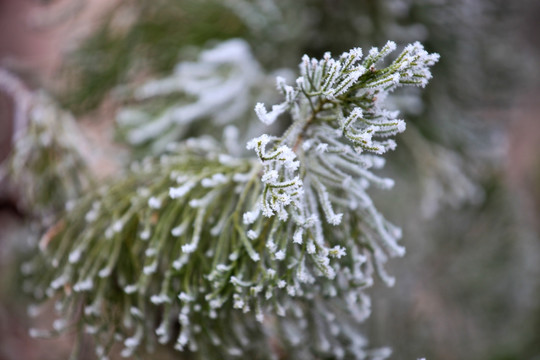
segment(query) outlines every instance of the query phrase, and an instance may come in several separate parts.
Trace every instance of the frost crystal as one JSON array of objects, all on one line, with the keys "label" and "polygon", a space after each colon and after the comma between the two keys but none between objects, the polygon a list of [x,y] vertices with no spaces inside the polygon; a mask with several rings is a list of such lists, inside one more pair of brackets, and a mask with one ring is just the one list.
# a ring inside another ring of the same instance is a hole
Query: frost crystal
[{"label": "frost crystal", "polygon": [[155,209],[159,209],[161,206],[161,200],[155,197],[151,197],[148,201],[148,206],[151,208]]}]

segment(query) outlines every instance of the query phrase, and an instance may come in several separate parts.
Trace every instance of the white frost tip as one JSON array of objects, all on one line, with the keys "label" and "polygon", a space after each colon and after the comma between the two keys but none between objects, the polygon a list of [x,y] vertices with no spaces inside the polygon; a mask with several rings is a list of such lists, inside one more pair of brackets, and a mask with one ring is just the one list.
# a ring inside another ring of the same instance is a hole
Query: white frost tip
[{"label": "white frost tip", "polygon": [[184,292],[181,292],[178,296],[179,300],[180,300],[184,302],[191,302],[195,300],[194,297]]},{"label": "white frost tip", "polygon": [[226,272],[232,269],[231,268],[231,267],[224,264],[217,264],[216,266],[216,270],[220,272]]},{"label": "white frost tip", "polygon": [[393,179],[389,178],[386,178],[382,180],[381,187],[385,189],[391,189],[394,185],[395,183]]},{"label": "white frost tip", "polygon": [[296,230],[293,236],[293,243],[298,244],[302,244],[303,240],[303,230],[304,229],[300,228]]},{"label": "white frost tip", "polygon": [[60,276],[51,282],[50,287],[55,290],[58,289],[65,284],[68,280],[67,276],[66,275],[62,275]]},{"label": "white frost tip", "polygon": [[74,249],[69,255],[69,259],[68,259],[71,264],[75,263],[79,261],[81,254],[81,253],[80,249]]},{"label": "white frost tip", "polygon": [[98,211],[97,209],[93,209],[86,213],[85,218],[86,222],[90,223],[96,220],[98,216]]},{"label": "white frost tip", "polygon": [[268,113],[263,103],[257,103],[254,109],[258,117],[264,124],[269,125],[273,123],[279,116],[287,110],[288,104],[284,103],[272,106],[272,110]]},{"label": "white frost tip", "polygon": [[278,260],[282,260],[284,259],[286,254],[283,250],[279,250],[279,251],[275,253],[275,258]]},{"label": "white frost tip", "polygon": [[262,122],[267,125],[271,124],[276,120],[277,116],[273,116],[272,113],[268,113],[263,103],[257,103],[254,109],[257,116],[260,120]]},{"label": "white frost tip", "polygon": [[329,256],[334,257],[339,259],[340,258],[346,255],[346,250],[345,248],[338,245],[329,250]]},{"label": "white frost tip", "polygon": [[123,287],[125,288],[123,289],[126,294],[131,294],[137,291],[137,285],[133,284]]},{"label": "white frost tip", "polygon": [[193,253],[196,249],[196,244],[192,243],[187,244],[181,246],[182,250],[185,253]]},{"label": "white frost tip", "polygon": [[227,177],[220,173],[216,173],[218,174],[214,174],[211,178],[205,178],[201,180],[201,184],[202,186],[207,188],[214,187],[221,184],[225,184],[227,181]]},{"label": "white frost tip", "polygon": [[143,273],[146,275],[148,275],[154,273],[157,269],[157,263],[155,260],[153,263],[149,265],[144,267],[143,269]]},{"label": "white frost tip", "polygon": [[341,222],[343,215],[344,214],[340,213],[338,214],[333,214],[328,218],[328,222],[333,225],[339,225]]},{"label": "white frost tip", "polygon": [[397,128],[400,133],[405,131],[406,129],[406,125],[405,121],[399,120],[397,124]]},{"label": "white frost tip", "polygon": [[142,311],[136,307],[130,307],[130,314],[140,319],[144,319],[144,315]]},{"label": "white frost tip", "polygon": [[53,327],[56,331],[60,331],[64,329],[66,327],[67,323],[65,319],[56,319],[53,323]]},{"label": "white frost tip", "polygon": [[195,184],[191,182],[188,182],[183,185],[179,187],[171,187],[169,190],[169,196],[173,199],[180,198],[186,195],[192,188]]},{"label": "white frost tip", "polygon": [[251,259],[255,262],[258,262],[260,260],[260,256],[259,254],[254,252],[255,253],[250,254]]},{"label": "white frost tip", "polygon": [[172,229],[171,232],[172,236],[177,237],[179,237],[184,232],[185,228],[184,226],[180,225]]},{"label": "white frost tip", "polygon": [[151,230],[146,229],[144,230],[140,233],[140,238],[143,240],[147,240],[149,239],[151,234],[150,231]]},{"label": "white frost tip", "polygon": [[324,143],[321,143],[317,145],[316,150],[319,154],[321,154],[327,151],[328,147],[328,144]]},{"label": "white frost tip", "polygon": [[147,248],[145,252],[145,254],[148,258],[149,257],[156,255],[157,251],[157,249],[153,248]]},{"label": "white frost tip", "polygon": [[151,197],[148,201],[148,205],[149,207],[154,209],[158,209],[161,207],[162,203],[163,202],[159,199],[155,197]]},{"label": "white frost tip", "polygon": [[249,211],[243,214],[243,222],[245,225],[249,225],[254,223],[257,219],[259,214],[259,211]]},{"label": "white frost tip", "polygon": [[88,279],[82,281],[75,284],[73,288],[75,292],[85,291],[88,290],[92,289],[93,285],[93,283],[92,279],[88,278]]},{"label": "white frost tip", "polygon": [[396,43],[393,41],[388,41],[386,45],[386,47],[388,47],[390,52],[395,50],[396,48]]},{"label": "white frost tip", "polygon": [[150,300],[153,304],[158,305],[165,303],[170,303],[171,301],[171,300],[168,296],[164,294],[159,294],[161,295],[155,295],[151,296]]},{"label": "white frost tip", "polygon": [[126,347],[130,348],[134,348],[138,346],[140,341],[139,339],[135,337],[131,337],[131,338],[126,339],[124,343]]},{"label": "white frost tip", "polygon": [[98,274],[99,277],[102,278],[108,277],[111,273],[111,269],[109,268],[104,268],[100,270]]},{"label": "white frost tip", "polygon": [[73,200],[68,200],[65,205],[65,210],[69,212],[73,210],[76,204],[77,203]]},{"label": "white frost tip", "polygon": [[358,47],[356,48],[351,49],[350,54],[353,55],[359,59],[363,56],[363,52],[361,48]]},{"label": "white frost tip", "polygon": [[314,243],[312,242],[314,241],[309,241],[307,245],[307,250],[308,254],[314,254],[316,251],[316,247]]},{"label": "white frost tip", "polygon": [[273,279],[275,277],[276,273],[277,272],[273,269],[269,269],[268,268],[267,273],[268,278]]},{"label": "white frost tip", "polygon": [[260,147],[261,148],[265,148],[268,143],[272,140],[270,136],[266,134],[262,134],[262,135],[256,138],[251,139],[246,145],[246,149],[250,150],[253,149]]},{"label": "white frost tip", "polygon": [[118,220],[116,221],[115,221],[112,227],[112,230],[116,233],[120,232],[123,228],[124,224],[122,220]]}]

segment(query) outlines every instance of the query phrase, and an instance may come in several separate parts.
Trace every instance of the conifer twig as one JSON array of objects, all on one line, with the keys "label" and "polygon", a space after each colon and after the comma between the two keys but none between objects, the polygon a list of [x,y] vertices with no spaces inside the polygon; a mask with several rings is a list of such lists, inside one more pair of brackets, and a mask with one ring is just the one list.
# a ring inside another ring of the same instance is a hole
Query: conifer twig
[{"label": "conifer twig", "polygon": [[[405,130],[405,122],[397,118],[397,113],[384,109],[384,97],[400,85],[425,86],[431,76],[429,69],[438,59],[438,55],[427,53],[419,43],[408,45],[388,67],[380,64],[395,47],[394,42],[389,42],[380,50],[373,48],[362,60],[362,50],[354,49],[333,60],[328,52],[322,60],[303,58],[295,86],[288,85],[280,77],[276,84],[286,100],[267,111],[263,104],[257,104],[254,111],[263,123],[270,124],[287,111],[294,121],[280,138],[264,134],[248,142],[247,148],[255,151],[257,159],[232,157],[215,141],[207,137],[193,138],[179,144],[169,144],[167,153],[158,158],[147,158],[133,165],[129,176],[83,197],[63,219],[65,223],[50,239],[41,256],[26,266],[34,271],[35,293],[61,299],[59,310],[66,323],[83,322],[87,332],[94,334],[101,357],[105,357],[111,335],[124,346],[123,355],[130,356],[155,335],[162,344],[172,342],[177,350],[189,349],[204,357],[215,351],[225,357],[233,357],[253,351],[259,346],[270,347],[266,335],[270,316],[275,322],[281,346],[291,349],[301,347],[302,331],[315,333],[322,342],[312,345],[308,352],[342,357],[346,355],[361,359],[377,357],[362,349],[366,344],[358,339],[350,322],[363,320],[369,313],[370,302],[363,290],[372,284],[375,272],[390,286],[394,281],[383,269],[389,256],[402,256],[406,250],[397,242],[402,232],[378,212],[367,192],[370,184],[389,189],[394,181],[376,176],[372,171],[385,165],[382,154],[396,146],[390,137]],[[245,341],[248,333],[260,334],[259,341]],[[174,323],[180,323],[179,333],[174,332]],[[81,302],[84,310],[81,315],[76,310]],[[311,321],[309,332],[305,321]]]}]

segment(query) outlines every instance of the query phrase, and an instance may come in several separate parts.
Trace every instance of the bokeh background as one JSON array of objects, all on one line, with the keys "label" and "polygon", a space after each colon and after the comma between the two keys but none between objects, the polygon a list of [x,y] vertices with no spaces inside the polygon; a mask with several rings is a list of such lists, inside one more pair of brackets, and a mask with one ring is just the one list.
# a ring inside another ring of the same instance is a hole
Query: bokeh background
[{"label": "bokeh background", "polygon": [[[388,270],[398,278],[392,289],[379,285],[372,289],[373,313],[363,326],[372,345],[389,345],[394,351],[391,359],[414,359],[423,356],[429,359],[540,359],[540,2],[532,0],[300,0],[296,1],[262,0],[0,0],[0,67],[17,77],[26,91],[44,90],[64,109],[74,115],[80,132],[72,136],[86,138],[84,152],[96,179],[114,178],[130,155],[129,146],[117,139],[115,117],[129,102],[117,95],[127,86],[170,74],[179,61],[193,60],[198,52],[228,38],[245,38],[256,59],[268,73],[284,68],[293,69],[303,53],[318,57],[328,50],[338,54],[352,47],[382,46],[388,38],[401,45],[418,40],[429,50],[441,53],[441,61],[434,69],[434,78],[418,101],[416,94],[404,94],[395,100],[409,122],[408,130],[398,139],[398,150],[389,156],[386,173],[397,181],[393,191],[373,193],[380,210],[403,229],[407,255],[390,263]],[[21,291],[24,280],[19,270],[22,260],[30,254],[27,239],[35,233],[31,222],[39,215],[25,196],[26,191],[2,174],[0,186],[0,360],[68,358],[72,339],[69,334],[59,339],[41,340],[28,338],[27,330],[43,319],[30,319],[25,308],[30,299]],[[9,157],[17,124],[17,96],[0,75],[0,141],[0,162]],[[83,358],[94,359],[91,340],[84,341]],[[164,350],[152,359],[182,358]]]}]

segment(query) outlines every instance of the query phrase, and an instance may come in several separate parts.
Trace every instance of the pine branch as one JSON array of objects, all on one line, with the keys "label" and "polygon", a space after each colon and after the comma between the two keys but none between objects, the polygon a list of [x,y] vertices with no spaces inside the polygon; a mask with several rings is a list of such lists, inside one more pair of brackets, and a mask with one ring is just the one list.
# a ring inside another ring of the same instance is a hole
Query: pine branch
[{"label": "pine branch", "polygon": [[[381,354],[364,352],[365,342],[358,337],[354,324],[369,315],[370,302],[363,289],[371,286],[375,272],[390,286],[394,281],[383,269],[389,256],[402,256],[405,250],[398,242],[401,232],[377,211],[367,192],[370,183],[386,189],[392,186],[392,180],[381,178],[370,171],[384,166],[383,153],[396,147],[389,137],[405,130],[405,123],[383,107],[385,95],[402,85],[425,86],[431,76],[429,69],[438,59],[437,54],[427,54],[419,43],[408,46],[388,67],[379,65],[396,46],[390,42],[380,50],[373,48],[363,60],[361,49],[354,49],[335,60],[328,54],[321,60],[304,57],[300,67],[301,74],[293,88],[278,78],[278,89],[286,99],[269,112],[260,103],[254,109],[262,122],[269,124],[285,111],[290,113],[294,123],[281,137],[263,135],[250,141],[246,147],[255,151],[257,158],[237,158],[226,154],[225,150],[210,138],[194,138],[170,147],[161,158],[148,158],[135,165],[128,177],[85,196],[41,241],[42,256],[25,266],[30,270],[34,269],[35,295],[60,299],[58,308],[63,319],[55,330],[60,331],[80,323],[95,336],[100,357],[105,357],[111,345],[110,336],[124,345],[123,355],[130,356],[156,335],[161,343],[174,342],[175,349],[196,351],[202,357],[214,352],[224,357],[233,357],[267,348],[268,358],[277,352],[266,337],[274,322],[279,346],[298,354],[319,354],[338,357],[379,358]],[[315,334],[320,343],[302,343],[304,334]],[[174,330],[174,323],[180,323],[179,333]]]}]

